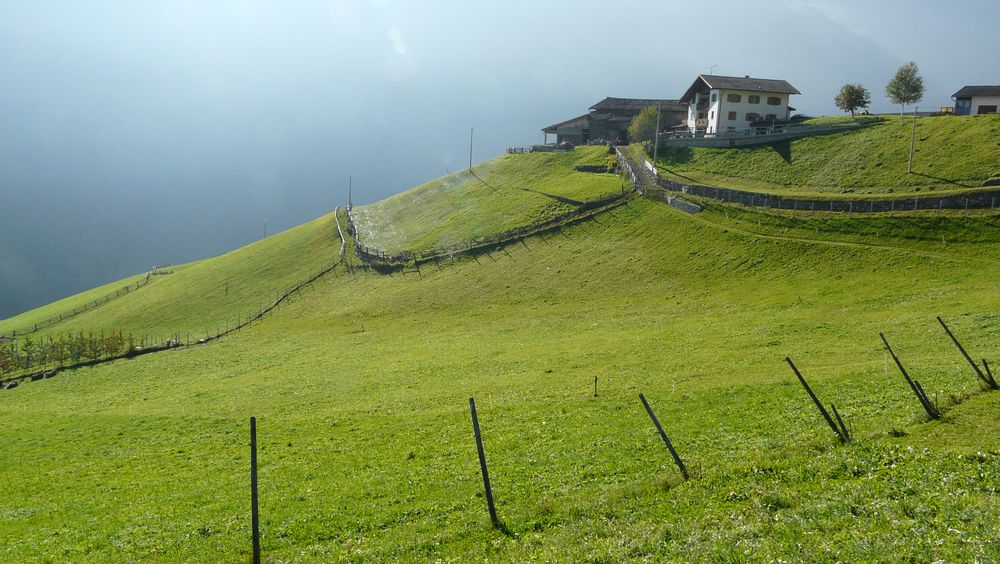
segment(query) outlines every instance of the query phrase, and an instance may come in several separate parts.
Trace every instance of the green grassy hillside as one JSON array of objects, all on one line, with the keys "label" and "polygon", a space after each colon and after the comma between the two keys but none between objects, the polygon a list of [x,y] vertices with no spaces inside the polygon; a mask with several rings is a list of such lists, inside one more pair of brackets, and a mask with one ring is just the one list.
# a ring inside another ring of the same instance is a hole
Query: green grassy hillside
[{"label": "green grassy hillside", "polygon": [[[907,172],[913,118],[887,117],[883,123],[859,130],[761,146],[729,149],[689,148],[661,150],[659,164],[673,180],[775,193],[848,194],[922,193],[961,190],[977,187],[990,176],[1000,176],[1000,115],[922,117],[917,119],[916,147],[913,175]],[[838,118],[819,118],[811,123],[822,124]]]},{"label": "green grassy hillside", "polygon": [[[1000,485],[1000,392],[984,392],[933,318],[943,314],[976,357],[996,358],[999,326],[1000,217],[984,213],[860,219],[816,214],[765,215],[718,206],[692,217],[661,203],[639,198],[594,219],[482,256],[391,276],[338,270],[257,326],[214,343],[71,372],[0,393],[0,558],[6,561],[243,560],[249,552],[247,416],[258,416],[263,547],[273,561],[487,559],[504,561],[741,560],[995,560],[1000,558],[996,490]],[[243,268],[249,282],[275,269],[255,270],[232,257],[258,258],[268,242],[289,271],[323,262],[331,251],[328,217],[302,228],[197,266],[209,272]],[[468,412],[468,398],[475,395],[504,534],[489,528]],[[782,359],[793,356],[818,395],[845,415],[857,439],[838,446]],[[885,331],[910,370],[945,412],[944,420],[929,423],[880,346],[878,331]],[[695,478],[683,483],[637,398],[647,396]],[[180,315],[207,315],[187,299]],[[170,275],[142,291],[164,293]]]},{"label": "green grassy hillside", "polygon": [[[216,332],[217,325],[235,322],[273,301],[276,293],[330,265],[338,259],[341,243],[332,213],[323,217],[212,259],[165,268],[170,274],[154,276],[148,285],[96,308],[61,322],[34,335],[35,339],[64,333],[114,331],[161,339],[177,333],[186,341],[189,332],[194,339]],[[63,312],[71,312],[73,308],[135,280],[134,276],[1,321],[0,334],[28,326]]]},{"label": "green grassy hillside", "polygon": [[507,155],[477,165],[471,174],[465,169],[373,204],[354,208],[356,226],[365,245],[389,252],[429,250],[520,227],[576,208],[572,202],[561,201],[550,196],[577,201],[587,201],[619,193],[624,184],[616,175],[575,172],[575,165],[607,165],[607,149],[603,147],[580,147],[569,153],[538,153]]}]

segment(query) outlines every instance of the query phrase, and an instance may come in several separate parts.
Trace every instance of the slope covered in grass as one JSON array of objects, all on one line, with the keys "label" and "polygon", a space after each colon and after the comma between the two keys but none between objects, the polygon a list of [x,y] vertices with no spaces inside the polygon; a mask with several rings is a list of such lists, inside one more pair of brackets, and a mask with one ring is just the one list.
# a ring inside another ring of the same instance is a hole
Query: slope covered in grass
[{"label": "slope covered in grass", "polygon": [[446,246],[542,221],[575,208],[572,202],[561,201],[551,196],[577,201],[588,201],[619,193],[624,184],[616,175],[576,172],[575,165],[607,165],[607,149],[603,147],[580,147],[570,153],[538,153],[505,155],[475,166],[472,174],[467,170],[457,172],[373,204],[354,208],[355,223],[364,244],[389,252],[424,250]]},{"label": "slope covered in grass", "polygon": [[[661,150],[659,164],[673,180],[776,193],[831,194],[865,194],[942,192],[975,188],[988,178],[1000,175],[1000,115],[921,117],[917,119],[916,144],[913,175],[907,172],[913,118],[886,116],[884,122],[860,130],[753,147],[719,149],[701,148],[676,148]],[[813,121],[820,125],[834,118],[821,118]]]},{"label": "slope covered in grass", "polygon": [[[121,331],[134,334],[137,338],[148,337],[161,340],[178,333],[186,341],[189,334],[194,339],[216,332],[218,326],[236,322],[274,300],[277,293],[329,266],[338,259],[341,243],[332,213],[318,219],[214,258],[163,269],[170,274],[154,276],[148,285],[96,308],[61,322],[33,336],[37,338],[68,333]],[[129,278],[19,315],[0,322],[0,333],[31,325],[105,294],[134,280]]]},{"label": "slope covered in grass", "polygon": [[[1000,392],[985,393],[932,317],[943,314],[976,356],[996,357],[999,327],[997,216],[967,216],[963,241],[938,242],[956,218],[883,219],[907,236],[842,236],[809,228],[819,217],[728,216],[725,209],[689,216],[660,203],[640,199],[588,221],[486,256],[393,276],[336,271],[264,323],[218,343],[77,371],[0,393],[3,463],[0,467],[0,556],[5,560],[240,560],[249,550],[246,417],[258,416],[264,556],[280,561],[485,559],[496,560],[993,560],[1000,556],[995,489],[1000,486]],[[476,396],[500,516],[510,534],[489,529],[467,408]],[[845,415],[857,440],[838,447],[782,359],[792,355],[820,397]],[[946,412],[943,422],[927,422],[880,346],[877,331],[885,331],[910,369]],[[636,396],[647,396],[695,478],[683,484]]]}]

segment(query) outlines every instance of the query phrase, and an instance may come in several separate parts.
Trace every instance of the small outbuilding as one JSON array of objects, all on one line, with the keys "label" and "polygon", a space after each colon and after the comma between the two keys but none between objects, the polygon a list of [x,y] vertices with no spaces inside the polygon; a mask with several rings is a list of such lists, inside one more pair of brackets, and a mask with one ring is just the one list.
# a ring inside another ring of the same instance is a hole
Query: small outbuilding
[{"label": "small outbuilding", "polygon": [[965,86],[951,96],[955,100],[954,115],[967,115],[996,114],[1000,105],[1000,85],[993,86]]}]

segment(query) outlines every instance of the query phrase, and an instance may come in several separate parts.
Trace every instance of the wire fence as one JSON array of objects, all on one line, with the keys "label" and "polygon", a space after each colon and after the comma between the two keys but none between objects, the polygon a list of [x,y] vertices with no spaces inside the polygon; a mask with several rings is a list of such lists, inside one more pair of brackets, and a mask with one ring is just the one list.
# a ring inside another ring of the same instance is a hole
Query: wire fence
[{"label": "wire fence", "polygon": [[520,240],[526,237],[563,226],[598,214],[618,206],[628,201],[636,192],[634,184],[630,189],[623,188],[620,193],[597,199],[583,202],[576,202],[576,208],[550,218],[495,234],[468,239],[456,244],[419,251],[389,253],[374,247],[369,247],[362,242],[354,223],[354,219],[349,209],[347,216],[349,233],[353,233],[356,256],[365,264],[387,268],[400,269],[407,265],[416,265],[441,259],[476,253]]},{"label": "wire fence", "polygon": [[65,312],[21,329],[12,330],[10,334],[0,334],[0,340],[12,340],[50,327],[65,320],[69,319],[107,303],[117,298],[131,293],[147,285],[151,279],[152,274],[161,274],[154,269],[132,284],[125,286],[113,292],[97,298],[80,306],[75,307],[69,312]]},{"label": "wire fence", "polygon": [[893,198],[823,199],[785,196],[698,184],[686,184],[661,178],[652,169],[652,165],[641,167],[635,164],[633,159],[620,149],[617,154],[628,163],[628,168],[635,177],[640,177],[636,182],[645,186],[644,193],[658,188],[663,192],[685,194],[753,207],[769,209],[800,211],[818,211],[852,213],[888,213],[924,210],[943,210],[996,209],[1000,201],[1000,189],[983,190],[979,189],[973,192],[936,196],[912,196]]},{"label": "wire fence", "polygon": [[62,371],[96,365],[157,352],[209,343],[251,326],[281,306],[294,294],[302,291],[343,263],[347,244],[339,223],[339,206],[334,215],[341,246],[338,258],[329,265],[321,267],[303,279],[277,292],[273,301],[259,305],[257,309],[217,323],[214,331],[207,329],[201,337],[175,332],[166,337],[135,337],[117,332],[96,339],[93,335],[68,336],[35,343],[28,341],[26,350],[25,343],[13,340],[0,344],[0,389],[12,389],[24,381],[33,381],[51,377]]}]

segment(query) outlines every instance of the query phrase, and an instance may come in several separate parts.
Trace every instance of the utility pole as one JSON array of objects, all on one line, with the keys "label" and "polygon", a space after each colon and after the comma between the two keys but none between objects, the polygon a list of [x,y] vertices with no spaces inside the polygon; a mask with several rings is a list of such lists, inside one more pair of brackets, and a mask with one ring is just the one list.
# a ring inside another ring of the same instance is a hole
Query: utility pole
[{"label": "utility pole", "polygon": [[908,169],[908,173],[913,173],[913,160],[915,144],[915,133],[917,114],[918,107],[916,105],[914,108],[913,121],[911,135],[911,142],[909,156]]},{"label": "utility pole", "polygon": [[267,219],[263,220],[264,233],[264,237],[266,240],[267,236]]},{"label": "utility pole", "polygon": [[349,193],[348,210],[349,212],[352,208],[352,176],[349,175]]},{"label": "utility pole", "polygon": [[657,107],[657,116],[654,140],[653,169],[654,175],[657,175],[656,169],[657,165],[657,161],[660,129],[660,118],[661,106],[658,102]]},{"label": "utility pole", "polygon": [[470,138],[469,161],[469,171],[472,172],[473,154],[473,140],[474,128],[470,128]]}]

